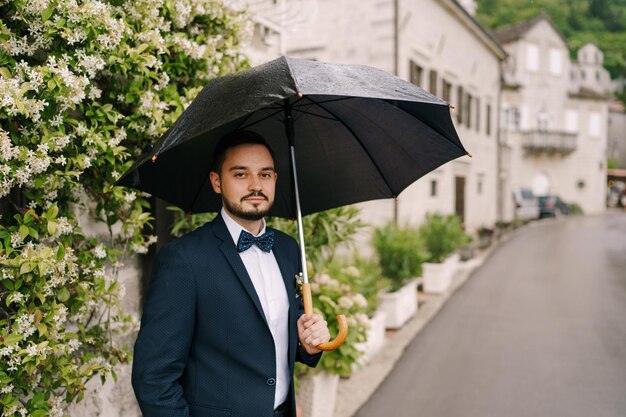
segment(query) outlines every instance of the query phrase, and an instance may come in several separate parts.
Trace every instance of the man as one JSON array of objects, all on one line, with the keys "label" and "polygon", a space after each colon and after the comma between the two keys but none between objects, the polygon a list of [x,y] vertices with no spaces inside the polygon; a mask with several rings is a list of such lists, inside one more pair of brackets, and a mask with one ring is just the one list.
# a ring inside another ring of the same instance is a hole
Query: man
[{"label": "man", "polygon": [[320,315],[303,315],[301,299],[296,292],[296,277],[301,268],[297,243],[284,233],[266,227],[264,220],[273,203],[277,176],[270,148],[258,134],[248,131],[238,131],[224,137],[216,147],[210,178],[211,186],[222,198],[223,208],[215,220],[165,246],[158,255],[150,289],[145,302],[140,332],[135,346],[132,383],[144,417],[210,417],[219,416],[246,417],[295,416],[293,369],[295,359],[314,367],[322,356],[316,346],[329,340],[330,336],[325,322]]}]

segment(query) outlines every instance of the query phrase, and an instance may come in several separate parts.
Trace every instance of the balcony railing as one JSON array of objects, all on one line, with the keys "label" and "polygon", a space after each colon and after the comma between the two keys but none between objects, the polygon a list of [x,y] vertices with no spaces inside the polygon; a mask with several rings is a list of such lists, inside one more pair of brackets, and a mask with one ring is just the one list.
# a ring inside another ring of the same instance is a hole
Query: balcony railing
[{"label": "balcony railing", "polygon": [[529,131],[521,132],[522,146],[527,154],[550,153],[557,153],[563,155],[569,154],[576,150],[577,146],[577,134],[573,133],[535,130],[536,131]]}]

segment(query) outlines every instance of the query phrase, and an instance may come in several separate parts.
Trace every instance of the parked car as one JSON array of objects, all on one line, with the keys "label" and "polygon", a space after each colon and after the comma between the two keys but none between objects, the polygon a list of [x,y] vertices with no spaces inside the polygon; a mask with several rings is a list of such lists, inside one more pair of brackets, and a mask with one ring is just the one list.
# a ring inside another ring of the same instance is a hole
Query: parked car
[{"label": "parked car", "polygon": [[527,188],[518,188],[513,190],[513,198],[515,206],[515,217],[526,220],[533,220],[539,218],[540,212],[539,202],[537,198],[531,190]]},{"label": "parked car", "polygon": [[540,206],[540,217],[555,217],[561,215],[566,215],[570,213],[569,205],[562,200],[559,196],[553,195],[539,196],[538,198]]}]

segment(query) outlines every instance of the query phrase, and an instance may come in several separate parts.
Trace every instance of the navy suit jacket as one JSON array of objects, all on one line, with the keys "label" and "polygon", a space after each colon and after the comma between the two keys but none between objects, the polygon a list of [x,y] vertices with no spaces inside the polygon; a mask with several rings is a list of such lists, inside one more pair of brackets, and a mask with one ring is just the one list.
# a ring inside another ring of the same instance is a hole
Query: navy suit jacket
[{"label": "navy suit jacket", "polygon": [[[248,417],[271,416],[274,408],[276,368],[274,342],[256,292],[223,219],[219,215],[215,220],[165,246],[158,254],[148,294],[144,306],[140,332],[135,345],[132,378],[133,388],[144,417],[214,417],[219,416]],[[295,291],[295,275],[301,271],[298,246],[292,238],[275,229],[274,253],[282,274],[289,299],[289,346],[288,350],[291,379],[287,403],[287,415],[295,416],[295,405],[293,381],[293,368],[295,359],[314,367],[322,354],[308,355],[297,341],[297,320],[302,313],[302,303]]]}]

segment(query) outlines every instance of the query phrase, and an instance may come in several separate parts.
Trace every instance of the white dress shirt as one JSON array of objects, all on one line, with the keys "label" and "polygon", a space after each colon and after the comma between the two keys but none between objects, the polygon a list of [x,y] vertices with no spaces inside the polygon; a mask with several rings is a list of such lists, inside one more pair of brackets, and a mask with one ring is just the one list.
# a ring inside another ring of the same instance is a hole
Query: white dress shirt
[{"label": "white dress shirt", "polygon": [[[239,253],[239,254],[251,279],[259,299],[267,322],[274,340],[276,359],[276,373],[275,398],[274,409],[286,400],[288,395],[290,379],[288,361],[288,320],[289,302],[287,293],[280,269],[272,250],[268,253],[253,245],[250,249]],[[229,216],[229,215],[222,207],[221,214],[236,246],[241,232],[245,229]],[[257,237],[265,233],[266,225],[263,219],[263,227]]]}]

